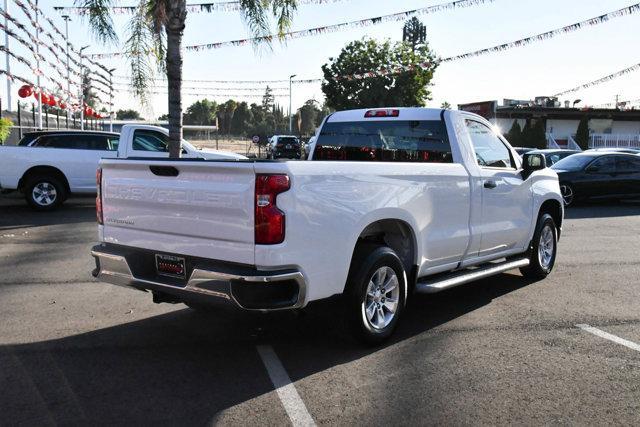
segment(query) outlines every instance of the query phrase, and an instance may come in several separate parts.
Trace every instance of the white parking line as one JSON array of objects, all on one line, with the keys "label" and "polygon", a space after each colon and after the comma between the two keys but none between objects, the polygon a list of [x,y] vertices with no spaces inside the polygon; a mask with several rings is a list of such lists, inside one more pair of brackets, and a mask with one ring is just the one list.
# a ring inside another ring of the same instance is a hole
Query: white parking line
[{"label": "white parking line", "polygon": [[306,407],[278,357],[272,347],[267,345],[259,345],[257,350],[264,364],[278,395],[294,427],[301,426],[315,426],[315,422],[309,413]]},{"label": "white parking line", "polygon": [[611,341],[629,348],[640,352],[640,344],[635,343],[631,341],[618,337],[586,324],[578,324],[575,326],[581,329],[592,334]]}]

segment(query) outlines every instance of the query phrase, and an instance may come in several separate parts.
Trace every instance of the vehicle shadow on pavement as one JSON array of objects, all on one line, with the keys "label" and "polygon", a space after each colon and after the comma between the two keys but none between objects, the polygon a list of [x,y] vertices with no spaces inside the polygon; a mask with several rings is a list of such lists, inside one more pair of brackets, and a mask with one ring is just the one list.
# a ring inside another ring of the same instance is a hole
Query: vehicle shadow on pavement
[{"label": "vehicle shadow on pavement", "polygon": [[565,219],[577,219],[600,218],[612,217],[635,216],[640,215],[640,201],[624,201],[622,202],[592,203],[587,204],[585,203],[570,207],[565,209]]},{"label": "vehicle shadow on pavement", "polygon": [[58,209],[50,212],[38,212],[29,207],[23,199],[12,195],[11,197],[5,196],[0,196],[0,230],[8,230],[41,226],[81,223],[84,222],[95,222],[96,218],[95,209],[95,198],[87,197],[70,199]]},{"label": "vehicle shadow on pavement", "polygon": [[[498,276],[432,296],[418,296],[410,305],[393,339],[381,347],[368,347],[354,341],[346,334],[335,301],[315,304],[303,313],[283,312],[266,315],[235,312],[203,313],[186,309],[73,336],[30,344],[5,345],[0,347],[0,385],[4,391],[0,404],[0,412],[5,421],[33,424],[146,424],[157,423],[204,424],[219,419],[228,409],[273,391],[273,387],[256,350],[256,345],[265,344],[272,345],[292,380],[296,381],[337,366],[389,349],[392,357],[425,358],[445,344],[442,334],[420,335],[449,321],[491,303],[495,299],[528,285],[520,275],[503,274]],[[429,341],[417,355],[411,343],[415,338]],[[385,399],[412,399],[411,390],[406,390],[407,395],[385,396]]]}]

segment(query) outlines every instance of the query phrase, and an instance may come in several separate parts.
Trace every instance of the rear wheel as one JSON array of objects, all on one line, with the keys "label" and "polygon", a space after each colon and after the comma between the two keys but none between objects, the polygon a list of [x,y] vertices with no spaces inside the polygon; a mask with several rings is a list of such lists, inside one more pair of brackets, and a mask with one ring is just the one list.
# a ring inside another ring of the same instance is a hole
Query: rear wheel
[{"label": "rear wheel", "polygon": [[553,219],[550,215],[545,213],[539,217],[535,232],[529,252],[529,258],[530,262],[529,266],[520,269],[523,276],[529,279],[538,280],[545,278],[552,270],[554,266],[557,253],[557,228]]},{"label": "rear wheel", "polygon": [[367,246],[362,247],[356,252],[347,283],[345,298],[346,319],[352,331],[356,337],[369,343],[376,344],[382,342],[391,336],[404,309],[406,296],[406,275],[402,262],[393,250],[384,246]]},{"label": "rear wheel", "polygon": [[64,184],[57,178],[49,176],[36,176],[28,179],[24,188],[25,199],[30,206],[36,210],[43,211],[48,211],[53,210],[60,206],[66,198],[67,194]]}]

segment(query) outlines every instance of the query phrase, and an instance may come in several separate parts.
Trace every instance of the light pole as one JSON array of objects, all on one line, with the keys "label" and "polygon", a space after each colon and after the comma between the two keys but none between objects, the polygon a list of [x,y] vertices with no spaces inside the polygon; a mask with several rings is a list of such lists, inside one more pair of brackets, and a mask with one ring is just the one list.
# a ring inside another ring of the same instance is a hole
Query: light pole
[{"label": "light pole", "polygon": [[80,100],[80,118],[81,130],[84,130],[84,79],[83,56],[83,51],[90,46],[87,45],[80,48],[79,52],[80,60],[80,92],[79,96]]},{"label": "light pole", "polygon": [[297,76],[292,74],[289,78],[289,134],[292,134],[292,83],[292,79]]},{"label": "light pole", "polygon": [[38,0],[36,0],[35,19],[35,34],[36,44],[35,49],[36,65],[36,69],[37,75],[36,84],[38,88],[38,129],[42,131],[42,92],[41,81],[40,58],[39,47],[40,43],[39,36],[40,31],[40,27],[38,22],[39,18]]},{"label": "light pole", "polygon": [[71,90],[70,71],[70,67],[69,44],[70,46],[69,37],[69,27],[70,15],[63,15],[62,17],[65,21],[65,31],[66,53],[67,77],[67,98],[66,102],[67,110],[66,108],[67,122],[67,128],[70,119],[71,109]]},{"label": "light pole", "polygon": [[109,70],[108,69],[109,77],[109,119],[110,117],[109,128],[110,132],[113,132],[113,88],[112,79],[113,73],[116,69],[117,68],[113,68]]},{"label": "light pole", "polygon": [[4,0],[4,6],[5,18],[4,22],[5,28],[5,37],[6,59],[6,69],[7,73],[6,77],[7,89],[7,108],[6,106],[7,111],[11,111],[11,78],[9,77],[11,72],[10,68],[9,45],[9,37],[7,32],[8,26],[8,1]]}]

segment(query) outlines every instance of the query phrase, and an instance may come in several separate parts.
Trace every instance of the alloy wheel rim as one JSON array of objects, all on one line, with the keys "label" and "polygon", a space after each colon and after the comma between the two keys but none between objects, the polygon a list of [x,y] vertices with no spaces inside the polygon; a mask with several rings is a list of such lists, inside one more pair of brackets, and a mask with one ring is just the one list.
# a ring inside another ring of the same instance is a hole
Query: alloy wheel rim
[{"label": "alloy wheel rim", "polygon": [[38,205],[43,206],[49,206],[53,204],[56,200],[57,196],[57,192],[55,186],[48,182],[40,182],[33,188],[32,193],[32,198]]},{"label": "alloy wheel rim", "polygon": [[561,188],[561,192],[565,205],[569,206],[572,202],[574,197],[573,191],[571,187],[566,185],[562,185]]},{"label": "alloy wheel rim", "polygon": [[381,330],[388,326],[394,319],[398,308],[400,293],[400,288],[398,278],[394,270],[387,265],[376,270],[369,281],[362,307],[367,321],[371,327],[377,330]]},{"label": "alloy wheel rim", "polygon": [[550,266],[552,261],[555,248],[555,242],[553,232],[550,226],[546,225],[543,229],[541,233],[538,248],[538,257],[540,264],[544,269],[548,269]]}]

